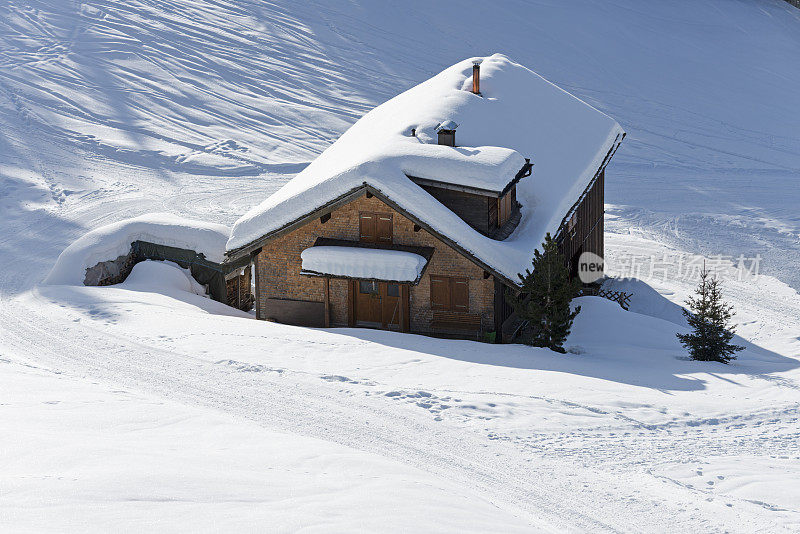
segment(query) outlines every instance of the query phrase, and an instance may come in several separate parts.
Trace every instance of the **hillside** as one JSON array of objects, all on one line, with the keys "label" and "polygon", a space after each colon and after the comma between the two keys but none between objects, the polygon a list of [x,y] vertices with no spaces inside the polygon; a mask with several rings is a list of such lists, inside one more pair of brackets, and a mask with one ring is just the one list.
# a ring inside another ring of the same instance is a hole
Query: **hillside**
[{"label": "hillside", "polygon": [[[0,452],[0,484],[12,498],[0,504],[0,524],[17,530],[42,528],[45,517],[72,529],[139,525],[148,514],[161,514],[166,530],[189,518],[235,527],[278,516],[287,529],[423,528],[440,518],[440,531],[494,526],[548,530],[792,530],[800,525],[797,493],[800,330],[800,215],[800,92],[800,11],[781,0],[507,2],[292,3],[177,1],[165,3],[104,1],[11,1],[0,6],[0,347],[2,420],[20,436]],[[461,59],[498,52],[524,64],[617,120],[629,135],[609,168],[606,183],[608,261],[612,274],[627,274],[631,257],[761,256],[764,277],[725,281],[747,350],[735,365],[706,367],[683,360],[673,334],[683,327],[676,307],[692,289],[692,280],[658,276],[622,287],[637,294],[631,315],[589,298],[564,358],[514,345],[486,352],[486,345],[350,330],[310,331],[221,316],[201,298],[162,284],[110,288],[38,287],[62,250],[89,229],[147,212],[164,212],[229,225],[296,174],[366,111]],[[292,442],[297,451],[258,452],[260,442]],[[181,450],[218,435],[184,461]],[[397,490],[400,509],[382,497]],[[281,496],[295,487],[299,493],[281,505]],[[370,508],[389,523],[372,523]],[[212,456],[218,471],[202,466]],[[260,484],[284,488],[270,494]]]}]

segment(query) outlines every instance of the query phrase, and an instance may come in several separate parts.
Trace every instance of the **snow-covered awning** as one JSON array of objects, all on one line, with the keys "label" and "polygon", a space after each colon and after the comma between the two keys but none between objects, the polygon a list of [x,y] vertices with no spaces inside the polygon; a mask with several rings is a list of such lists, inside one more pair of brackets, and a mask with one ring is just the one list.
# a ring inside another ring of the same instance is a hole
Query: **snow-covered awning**
[{"label": "snow-covered awning", "polygon": [[331,276],[358,279],[417,283],[428,261],[426,258],[416,253],[398,250],[341,246],[313,246],[306,249],[301,253],[303,274]]}]

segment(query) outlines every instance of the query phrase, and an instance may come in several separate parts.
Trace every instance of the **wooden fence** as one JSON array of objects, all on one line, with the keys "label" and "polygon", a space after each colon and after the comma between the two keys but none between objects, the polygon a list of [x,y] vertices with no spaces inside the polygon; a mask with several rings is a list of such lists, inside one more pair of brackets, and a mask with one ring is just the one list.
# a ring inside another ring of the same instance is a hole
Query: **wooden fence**
[{"label": "wooden fence", "polygon": [[626,312],[629,308],[630,302],[633,294],[620,291],[615,291],[592,287],[582,288],[581,296],[598,296],[618,303]]}]

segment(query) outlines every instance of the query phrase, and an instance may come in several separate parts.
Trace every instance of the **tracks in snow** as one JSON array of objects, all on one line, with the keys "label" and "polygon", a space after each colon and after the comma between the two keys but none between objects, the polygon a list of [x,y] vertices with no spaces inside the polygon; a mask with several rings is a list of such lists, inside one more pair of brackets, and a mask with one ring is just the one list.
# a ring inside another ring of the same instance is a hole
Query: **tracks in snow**
[{"label": "tracks in snow", "polygon": [[[322,376],[260,366],[242,366],[232,359],[213,363],[133,341],[59,316],[60,309],[41,299],[34,308],[17,300],[4,302],[0,314],[6,351],[62,372],[144,391],[190,405],[208,407],[268,428],[323,439],[395,459],[471,487],[499,507],[525,517],[543,529],[594,531],[641,530],[643,525],[687,529],[698,523],[696,513],[686,513],[697,496],[695,491],[642,471],[643,461],[679,457],[687,460],[730,449],[732,442],[754,449],[770,443],[748,443],[748,432],[708,434],[700,428],[683,427],[677,436],[661,429],[627,433],[610,431],[536,434],[527,440],[491,433],[487,436],[448,421],[438,421],[415,403],[399,410],[392,396],[363,394],[365,389],[379,385],[335,376]],[[725,505],[717,502],[705,503],[703,515],[711,528],[723,528],[715,514]],[[739,515],[732,515],[731,525],[764,522],[737,503]],[[614,503],[613,509],[596,505],[600,497]]]}]

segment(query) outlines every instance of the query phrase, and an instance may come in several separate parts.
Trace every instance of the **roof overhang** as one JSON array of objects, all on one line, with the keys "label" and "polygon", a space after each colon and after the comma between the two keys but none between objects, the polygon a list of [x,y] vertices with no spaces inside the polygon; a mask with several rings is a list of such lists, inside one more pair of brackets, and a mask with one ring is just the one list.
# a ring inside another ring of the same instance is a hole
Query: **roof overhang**
[{"label": "roof overhang", "polygon": [[526,162],[523,166],[509,182],[500,190],[494,190],[479,188],[471,186],[422,177],[407,175],[409,179],[418,185],[457,191],[472,194],[497,198],[504,196],[515,184],[525,177],[530,176],[533,165],[530,161],[526,160]]},{"label": "roof overhang", "polygon": [[563,239],[564,234],[563,230],[567,227],[567,222],[580,205],[610,161],[626,136],[625,131],[618,135],[592,178],[584,190],[576,201],[567,212],[563,218],[553,238],[557,241]]}]

